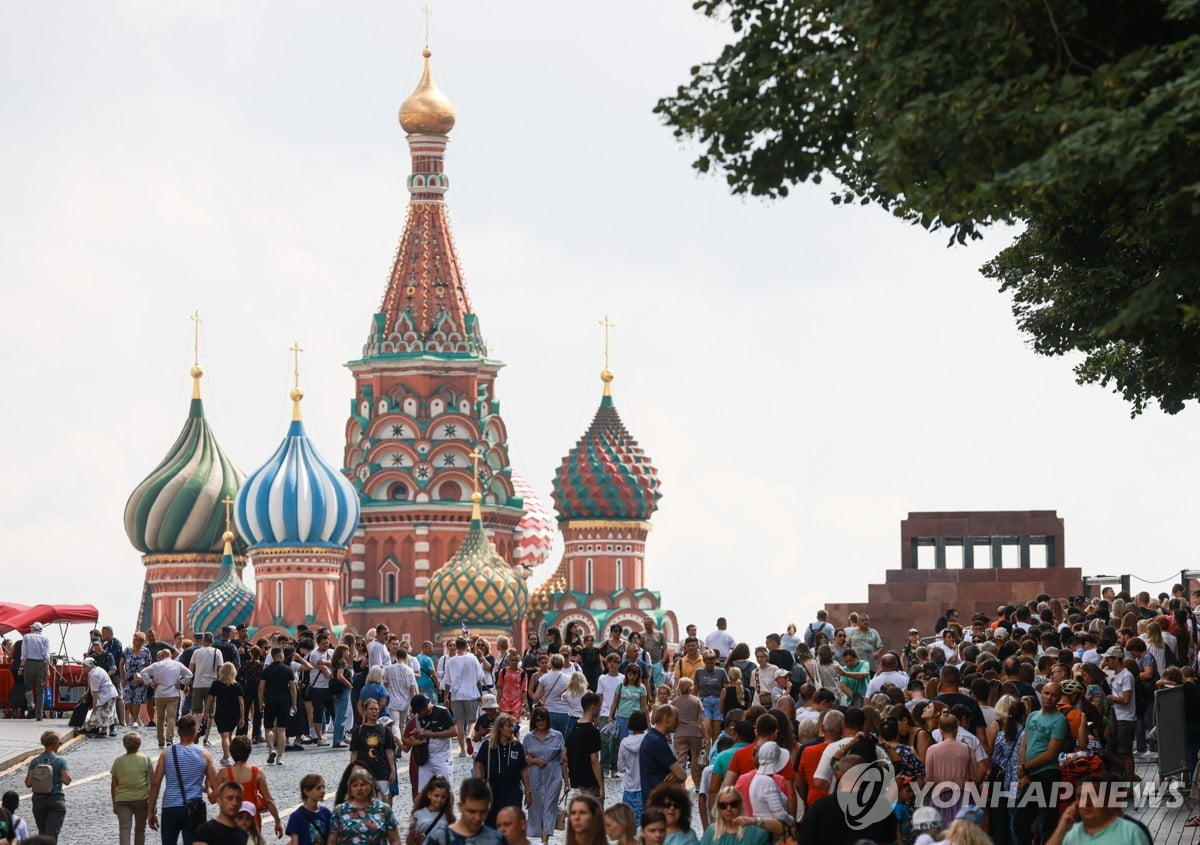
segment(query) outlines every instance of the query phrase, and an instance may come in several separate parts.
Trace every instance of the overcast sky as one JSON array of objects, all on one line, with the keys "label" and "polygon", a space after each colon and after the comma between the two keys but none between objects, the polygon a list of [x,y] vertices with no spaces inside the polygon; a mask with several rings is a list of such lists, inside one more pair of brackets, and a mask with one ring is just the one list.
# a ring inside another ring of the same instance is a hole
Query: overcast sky
[{"label": "overcast sky", "polygon": [[[858,600],[899,561],[899,523],[909,510],[1052,508],[1065,518],[1068,564],[1159,581],[1194,563],[1195,549],[1180,536],[1199,511],[1194,413],[1133,419],[1118,396],[1075,385],[1069,360],[1035,358],[1013,324],[1007,299],[976,272],[1011,233],[962,249],[873,208],[832,207],[828,187],[803,187],[776,204],[729,197],[720,178],[702,177],[651,108],[731,36],[681,3],[434,3],[435,78],[459,109],[447,160],[451,217],[474,308],[496,356],[508,363],[497,385],[514,464],[548,501],[553,470],[588,424],[599,401],[603,314],[613,316],[616,405],[660,472],[664,493],[647,549],[648,586],[703,633],[724,613],[734,635],[753,639],[792,620],[802,625],[824,600]],[[395,110],[418,81],[423,26],[418,3],[9,3],[0,8],[0,390],[1,542],[9,558],[0,599],[92,601],[124,637],[134,622],[144,571],[121,526],[126,497],[172,444],[187,412],[193,310],[202,311],[206,408],[219,442],[249,472],[274,451],[289,421],[290,343],[302,343],[306,424],[324,457],[338,466],[354,382],[342,363],[359,356],[403,226],[409,158]]]}]

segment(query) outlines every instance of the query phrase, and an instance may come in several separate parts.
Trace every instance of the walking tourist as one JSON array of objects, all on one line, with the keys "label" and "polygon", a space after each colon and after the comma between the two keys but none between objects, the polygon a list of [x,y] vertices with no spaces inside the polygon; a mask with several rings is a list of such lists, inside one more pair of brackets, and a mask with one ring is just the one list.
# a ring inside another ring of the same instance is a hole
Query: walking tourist
[{"label": "walking tourist", "polygon": [[113,811],[118,820],[118,834],[120,845],[144,845],[148,811],[148,800],[153,771],[153,764],[149,757],[140,752],[142,739],[138,733],[131,731],[123,736],[122,741],[125,752],[114,760],[110,769],[110,787]]},{"label": "walking tourist", "polygon": [[170,649],[160,649],[156,655],[156,661],[144,669],[139,676],[146,685],[153,691],[154,708],[154,718],[159,748],[165,747],[173,742],[179,713],[182,690],[192,680],[192,673],[178,661],[174,659]]},{"label": "walking tourist", "polygon": [[39,622],[33,622],[29,633],[25,634],[21,642],[21,651],[19,664],[27,701],[37,721],[43,721],[44,691],[50,657],[50,640],[42,633],[43,625]]},{"label": "walking tourist", "polygon": [[522,740],[529,769],[530,785],[529,789],[530,801],[528,812],[528,835],[532,838],[540,837],[545,844],[554,832],[559,796],[568,777],[565,753],[565,741],[561,733],[551,727],[550,715],[544,707],[538,706],[533,709],[530,719],[530,729]]},{"label": "walking tourist", "polygon": [[301,779],[299,786],[302,803],[290,814],[285,832],[289,839],[288,845],[321,845],[326,842],[331,829],[332,814],[329,808],[321,806],[326,794],[326,783],[320,775],[308,774]]},{"label": "walking tourist", "polygon": [[64,822],[66,810],[64,787],[70,784],[72,779],[67,759],[58,753],[61,742],[57,731],[49,730],[43,732],[40,738],[43,751],[28,762],[24,784],[31,789],[32,810],[39,835],[57,838]]},{"label": "walking tourist", "polygon": [[[219,784],[214,760],[208,752],[195,744],[197,727],[194,715],[179,717],[177,724],[179,743],[160,754],[156,763],[148,796],[148,825],[153,830],[161,830],[162,845],[192,845],[194,828],[189,827],[189,804],[196,802],[205,807],[205,798],[210,802],[215,801]],[[156,809],[160,792],[162,796],[161,824]],[[240,806],[240,790],[236,806]]]},{"label": "walking tourist", "polygon": [[331,819],[330,832],[327,838],[327,845],[374,845],[385,842],[389,845],[399,845],[400,839],[397,820],[390,806],[378,799],[376,780],[372,772],[360,769],[351,773],[348,782],[348,794],[346,800],[334,808]]},{"label": "walking tourist", "polygon": [[508,714],[499,714],[492,724],[488,737],[482,740],[476,754],[474,765],[474,777],[483,779],[490,787],[494,800],[487,816],[487,825],[495,827],[499,808],[510,806],[528,806],[531,801],[530,774],[524,747],[515,737],[516,721]]}]

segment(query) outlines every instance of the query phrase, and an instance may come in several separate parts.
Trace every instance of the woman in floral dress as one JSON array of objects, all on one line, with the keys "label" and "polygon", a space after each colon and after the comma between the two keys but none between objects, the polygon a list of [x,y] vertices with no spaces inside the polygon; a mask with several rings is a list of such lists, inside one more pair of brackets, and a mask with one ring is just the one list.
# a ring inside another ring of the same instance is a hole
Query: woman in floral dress
[{"label": "woman in floral dress", "polygon": [[506,655],[504,667],[497,674],[497,684],[500,695],[500,708],[503,713],[510,715],[519,721],[523,716],[525,701],[525,690],[526,674],[520,663],[520,657],[516,651],[512,650]]},{"label": "woman in floral dress", "polygon": [[334,808],[327,845],[375,845],[386,841],[390,845],[399,845],[401,839],[395,815],[390,807],[375,797],[376,785],[373,774],[364,770],[356,770],[349,778],[347,801]]},{"label": "woman in floral dress", "polygon": [[119,669],[124,681],[121,690],[126,726],[145,726],[153,719],[147,710],[143,721],[142,712],[148,701],[148,689],[139,676],[140,672],[148,667],[154,661],[150,651],[146,644],[147,638],[143,632],[138,631],[133,634],[131,645],[124,650]]}]

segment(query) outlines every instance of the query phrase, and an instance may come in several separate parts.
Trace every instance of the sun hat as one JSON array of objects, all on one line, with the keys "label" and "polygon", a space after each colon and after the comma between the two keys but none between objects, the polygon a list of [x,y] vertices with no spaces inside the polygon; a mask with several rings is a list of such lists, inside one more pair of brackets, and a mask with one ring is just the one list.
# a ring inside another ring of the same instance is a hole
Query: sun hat
[{"label": "sun hat", "polygon": [[759,763],[758,772],[764,774],[773,775],[785,769],[790,761],[790,753],[775,742],[766,742],[758,748],[757,755]]},{"label": "sun hat", "polygon": [[927,831],[940,829],[942,825],[942,821],[939,811],[933,807],[918,807],[913,814],[912,819],[912,827],[913,831]]},{"label": "sun hat", "polygon": [[235,815],[245,813],[255,817],[259,814],[256,805],[250,801],[243,801],[240,807]]},{"label": "sun hat", "polygon": [[499,707],[496,696],[490,693],[486,694],[482,695],[480,702],[480,708],[485,710]]}]

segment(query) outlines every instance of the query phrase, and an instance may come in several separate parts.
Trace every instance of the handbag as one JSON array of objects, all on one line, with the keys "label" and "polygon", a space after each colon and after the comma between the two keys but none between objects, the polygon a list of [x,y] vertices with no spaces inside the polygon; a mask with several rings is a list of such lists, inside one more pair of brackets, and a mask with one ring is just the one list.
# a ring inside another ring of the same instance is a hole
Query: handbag
[{"label": "handbag", "polygon": [[569,788],[565,783],[561,799],[559,803],[555,821],[555,831],[565,831],[567,828],[568,806],[568,794]]},{"label": "handbag", "polygon": [[193,832],[207,820],[207,809],[204,799],[200,797],[188,799],[186,794],[177,755],[176,748],[173,748],[171,755],[174,766],[181,797],[185,802],[185,816],[184,827],[189,832]]}]

